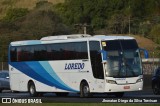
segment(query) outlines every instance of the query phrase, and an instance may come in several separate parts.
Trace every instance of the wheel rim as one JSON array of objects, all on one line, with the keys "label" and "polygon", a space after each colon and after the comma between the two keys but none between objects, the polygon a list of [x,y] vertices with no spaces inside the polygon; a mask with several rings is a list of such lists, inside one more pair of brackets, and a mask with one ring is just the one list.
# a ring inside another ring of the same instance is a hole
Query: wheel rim
[{"label": "wheel rim", "polygon": [[35,90],[33,85],[31,85],[30,89],[30,93],[33,94],[34,94]]},{"label": "wheel rim", "polygon": [[89,92],[89,87],[88,86],[84,86],[83,89],[84,96],[87,97]]}]

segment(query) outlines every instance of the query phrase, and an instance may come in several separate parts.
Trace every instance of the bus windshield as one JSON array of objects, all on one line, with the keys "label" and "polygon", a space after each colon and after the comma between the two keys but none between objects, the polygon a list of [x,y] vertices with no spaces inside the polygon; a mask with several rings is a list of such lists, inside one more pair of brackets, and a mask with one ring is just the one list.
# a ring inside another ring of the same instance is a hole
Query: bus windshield
[{"label": "bus windshield", "polygon": [[140,56],[138,46],[135,40],[113,40],[109,41],[105,41],[106,45],[102,47],[107,51],[107,69],[106,76],[109,77],[121,78],[126,77],[135,77],[141,75],[142,75],[142,71],[141,64]]}]

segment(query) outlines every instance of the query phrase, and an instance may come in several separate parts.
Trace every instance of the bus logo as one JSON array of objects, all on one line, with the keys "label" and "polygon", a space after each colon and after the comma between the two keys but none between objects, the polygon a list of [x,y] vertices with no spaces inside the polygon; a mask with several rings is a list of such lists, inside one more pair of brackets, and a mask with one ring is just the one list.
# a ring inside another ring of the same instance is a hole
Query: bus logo
[{"label": "bus logo", "polygon": [[66,63],[65,66],[65,70],[73,70],[80,69],[84,69],[85,65],[84,63]]}]

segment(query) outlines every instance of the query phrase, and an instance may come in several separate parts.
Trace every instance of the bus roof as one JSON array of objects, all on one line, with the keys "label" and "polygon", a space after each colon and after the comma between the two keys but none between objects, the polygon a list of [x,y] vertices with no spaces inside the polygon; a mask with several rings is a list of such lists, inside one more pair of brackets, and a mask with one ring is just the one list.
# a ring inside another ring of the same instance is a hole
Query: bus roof
[{"label": "bus roof", "polygon": [[19,41],[15,41],[10,43],[11,46],[18,46],[29,45],[44,44],[54,43],[67,42],[83,41],[92,40],[103,41],[108,40],[112,40],[125,39],[123,40],[128,39],[134,39],[133,37],[125,36],[118,36],[102,35],[96,35],[92,36],[87,34],[75,34],[73,35],[66,35],[52,36],[44,37],[39,40],[29,40]]}]

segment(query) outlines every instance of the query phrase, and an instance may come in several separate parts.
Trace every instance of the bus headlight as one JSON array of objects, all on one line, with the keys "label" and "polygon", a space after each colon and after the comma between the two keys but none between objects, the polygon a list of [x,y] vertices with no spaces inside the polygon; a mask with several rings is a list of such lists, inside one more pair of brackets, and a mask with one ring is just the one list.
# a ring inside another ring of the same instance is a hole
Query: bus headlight
[{"label": "bus headlight", "polygon": [[143,78],[141,78],[137,80],[136,83],[141,82],[143,82]]},{"label": "bus headlight", "polygon": [[112,80],[106,80],[107,83],[113,84],[117,84],[116,81]]}]

